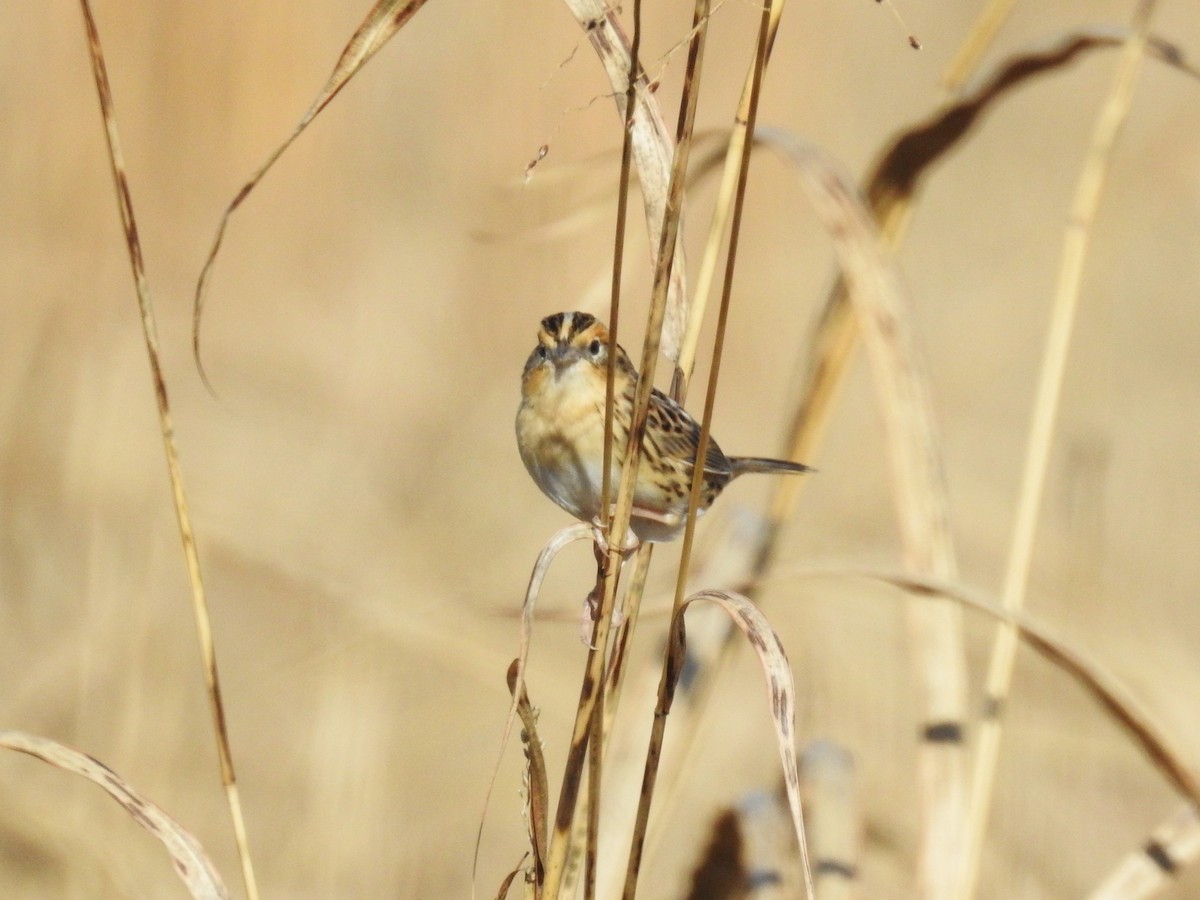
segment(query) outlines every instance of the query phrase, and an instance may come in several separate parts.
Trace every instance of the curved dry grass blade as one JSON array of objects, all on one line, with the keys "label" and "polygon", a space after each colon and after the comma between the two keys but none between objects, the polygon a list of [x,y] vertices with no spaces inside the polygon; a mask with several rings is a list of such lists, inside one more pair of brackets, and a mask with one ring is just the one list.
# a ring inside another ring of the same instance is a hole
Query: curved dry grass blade
[{"label": "curved dry grass blade", "polygon": [[[632,61],[630,45],[614,9],[601,0],[563,0],[584,31],[605,69],[623,123],[632,119],[629,135],[632,158],[641,185],[651,252],[656,260],[661,250],[665,222],[682,216],[681,210],[672,207],[669,199],[675,146],[665,124],[660,107],[647,82],[644,69],[638,61]],[[682,263],[682,240],[676,231],[670,244],[677,262],[669,269],[667,287],[667,310],[661,338],[663,352],[673,361],[677,360],[687,317],[686,270]],[[626,100],[630,71],[638,71],[632,116],[626,113]]]},{"label": "curved dry grass blade", "polygon": [[[919,180],[933,164],[960,143],[994,102],[1036,76],[1047,74],[1079,59],[1090,50],[1122,47],[1130,35],[1129,29],[1096,27],[1072,32],[1027,51],[1011,56],[976,89],[959,101],[949,104],[925,121],[904,131],[881,157],[868,180],[867,198],[879,219],[901,198],[911,197],[919,185]],[[1148,38],[1148,51],[1157,59],[1191,77],[1200,77],[1200,72],[1187,62],[1181,49],[1166,39]]]},{"label": "curved dry grass blade", "polygon": [[1040,655],[1071,676],[1103,707],[1137,744],[1152,764],[1175,789],[1195,806],[1200,807],[1200,780],[1193,769],[1184,762],[1185,758],[1133,698],[1128,691],[1098,665],[1039,623],[1018,611],[1008,610],[959,585],[935,579],[884,573],[862,573],[867,577],[890,583],[915,596],[934,596],[953,600],[985,613],[1015,629],[1019,638]]},{"label": "curved dry grass blade", "polygon": [[[1081,293],[1083,269],[1112,151],[1131,107],[1134,90],[1144,57],[1150,20],[1155,3],[1151,0],[1140,5],[1135,29],[1127,43],[1108,98],[1095,124],[1092,140],[1079,177],[1064,240],[1062,258],[1035,398],[1002,595],[1003,608],[1014,612],[1023,608],[1029,580],[1038,522],[1070,344]],[[971,792],[971,814],[968,833],[969,886],[977,880],[1001,740],[1001,713],[1012,681],[1018,638],[1013,627],[1002,626],[995,636],[984,691],[984,713],[977,742]]]},{"label": "curved dry grass blade", "polygon": [[0,747],[27,754],[59,768],[79,775],[98,785],[123,807],[135,821],[163,845],[171,857],[175,869],[193,897],[199,900],[228,900],[229,894],[217,870],[195,837],[158,806],[138,792],[116,773],[91,756],[47,738],[13,730],[2,730],[0,734]]},{"label": "curved dry grass blade", "polygon": [[1182,808],[1156,829],[1142,846],[1128,854],[1104,882],[1088,895],[1088,900],[1141,900],[1157,895],[1167,888],[1173,878],[1200,856],[1200,813],[1195,806],[1189,805]]},{"label": "curved dry grass blade", "polygon": [[520,708],[520,698],[525,695],[524,675],[530,648],[534,614],[536,602],[549,567],[562,549],[575,541],[592,539],[591,527],[582,523],[575,523],[556,532],[542,549],[535,563],[522,607],[519,649],[515,673],[510,680],[510,690],[513,696],[502,733],[497,760],[489,782],[480,816],[472,862],[472,886],[476,880],[484,824],[504,753]]},{"label": "curved dry grass blade", "polygon": [[424,4],[427,0],[377,0],[344,49],[327,81],[292,132],[271,154],[240,189],[224,211],[197,283],[193,307],[193,355],[198,370],[207,388],[213,390],[200,359],[200,327],[207,286],[231,216],[240,206],[281,156],[358,71]]},{"label": "curved dry grass blade", "polygon": [[946,600],[989,616],[996,621],[1014,628],[1020,640],[1045,660],[1075,680],[1115,721],[1140,748],[1149,761],[1182,797],[1200,810],[1200,778],[1195,769],[1122,684],[1106,672],[1103,667],[1026,613],[1006,609],[987,595],[957,582],[903,572],[837,567],[806,567],[801,570],[777,573],[756,583],[772,582],[791,577],[840,578],[849,577],[867,579],[896,587],[918,600]]},{"label": "curved dry grass blade", "polygon": [[80,0],[96,87],[105,128],[111,168],[137,296],[145,346],[150,366],[165,457],[167,464],[177,522],[191,586],[193,611],[197,629],[222,778],[237,845],[248,900],[257,900],[257,891],[227,731],[205,590],[176,447],[166,384],[161,365],[156,324],[121,147],[119,132],[99,34],[88,0]]},{"label": "curved dry grass blade", "polygon": [[496,900],[506,900],[512,884],[516,877],[521,871],[524,864],[524,856],[516,867],[507,875],[501,883],[496,895]]},{"label": "curved dry grass blade", "polygon": [[519,697],[516,692],[518,661],[514,660],[508,671],[508,685],[518,704],[518,713],[522,721],[523,731],[521,736],[527,761],[525,782],[528,825],[534,873],[534,897],[540,897],[544,871],[544,861],[547,848],[549,787],[541,741],[537,731],[537,714],[529,700],[527,692],[523,686]]},{"label": "curved dry grass blade", "polygon": [[694,593],[684,602],[681,614],[673,623],[672,647],[683,642],[683,611],[694,602],[711,602],[721,607],[747,639],[757,654],[765,678],[792,822],[800,851],[806,894],[811,899],[814,893],[801,801],[795,730],[795,688],[791,667],[781,642],[763,612],[745,596],[731,591],[707,590]]},{"label": "curved dry grass blade", "polygon": [[[796,138],[776,132],[773,141],[792,160],[801,174],[809,197],[832,237],[840,261],[848,297],[871,360],[880,410],[883,417],[905,565],[916,574],[953,579],[956,565],[939,441],[923,372],[909,332],[907,303],[893,265],[882,251],[872,218],[849,181],[820,150]],[[966,805],[963,729],[966,701],[966,669],[960,610],[948,603],[910,609],[918,678],[922,690],[924,738],[919,762],[926,826],[920,864],[922,886],[927,896],[959,897],[965,875],[964,832]]]}]

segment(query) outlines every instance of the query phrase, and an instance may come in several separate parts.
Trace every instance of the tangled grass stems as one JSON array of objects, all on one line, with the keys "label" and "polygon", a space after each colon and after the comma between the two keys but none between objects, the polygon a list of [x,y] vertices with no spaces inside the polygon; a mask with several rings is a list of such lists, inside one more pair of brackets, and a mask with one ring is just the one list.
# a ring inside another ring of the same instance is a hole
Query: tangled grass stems
[{"label": "tangled grass stems", "polygon": [[[674,698],[675,684],[683,663],[682,617],[685,606],[684,591],[694,535],[697,509],[704,472],[698,464],[693,469],[671,624],[669,633],[679,637],[668,641],[661,676],[626,875],[624,900],[632,900],[635,896],[666,725]],[[732,291],[750,158],[745,145],[752,142],[772,31],[772,1],[767,0],[762,11],[745,120],[745,139],[739,161],[722,295],[706,399],[696,453],[696,460],[704,459],[710,442],[712,418]],[[804,867],[806,891],[812,896],[812,887],[797,791],[794,810]],[[689,76],[685,80],[685,98],[691,99],[694,117],[694,101],[687,92],[690,87],[698,94],[698,87],[692,79],[689,56]],[[785,768],[789,759],[794,763],[795,745],[784,750]],[[707,3],[697,5],[697,16],[707,13]],[[677,378],[676,392],[682,394],[683,380]],[[788,777],[795,775],[794,765],[788,771]],[[677,367],[677,374],[685,371]]]},{"label": "tangled grass stems", "polygon": [[557,897],[561,884],[581,772],[598,696],[605,684],[604,671],[611,615],[615,603],[616,577],[605,577],[605,569],[615,573],[621,564],[621,551],[629,524],[654,375],[678,243],[681,204],[698,92],[690,88],[700,67],[707,28],[707,1],[698,0],[690,43],[666,209],[659,242],[650,312],[637,384],[624,467],[607,538],[609,546],[607,561],[598,574],[597,589],[603,592],[585,674],[563,780],[547,866],[545,890],[548,897]]}]

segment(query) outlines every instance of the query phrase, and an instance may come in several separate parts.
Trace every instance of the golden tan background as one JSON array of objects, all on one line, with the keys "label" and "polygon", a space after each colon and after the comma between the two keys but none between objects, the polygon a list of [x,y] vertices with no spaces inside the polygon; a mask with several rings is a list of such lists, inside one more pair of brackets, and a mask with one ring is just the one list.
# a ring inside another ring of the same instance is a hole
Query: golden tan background
[{"label": "golden tan background", "polygon": [[[508,702],[502,673],[516,650],[516,610],[537,549],[565,519],[527,480],[512,441],[518,375],[540,315],[579,305],[609,261],[613,197],[577,232],[545,240],[493,239],[546,219],[581,179],[611,179],[620,132],[599,64],[562,5],[432,0],[308,131],[234,220],[216,271],[205,326],[205,358],[220,399],[205,394],[189,357],[190,295],[223,204],[306,109],[369,4],[96,2],[155,299],[181,453],[199,538],[250,838],[264,897],[466,897],[475,829]],[[0,723],[67,741],[111,765],[196,833],[236,892],[238,881],[150,385],[78,9],[52,4],[0,12]],[[1030,608],[1122,679],[1193,760],[1199,758],[1200,374],[1200,85],[1148,62],[1097,221],[1037,545]],[[939,415],[964,580],[995,593],[1000,585],[1041,345],[1071,191],[1117,56],[1105,50],[1012,96],[931,180],[901,258]],[[1054,669],[1022,654],[1006,738],[982,897],[1081,897],[1178,802],[1105,716]],[[910,897],[915,828],[912,710],[901,605],[886,591],[809,581],[779,583],[767,607],[797,668],[803,736],[839,739],[856,753],[867,824],[864,897]],[[941,74],[982,3],[902,3],[926,49],[915,54],[883,6],[847,1],[793,4],[784,18],[759,120],[812,138],[859,173],[890,134],[934,108]],[[832,255],[791,171],[765,154],[754,165],[715,431],[730,453],[778,453],[814,313],[831,276]],[[21,756],[0,756],[0,893],[7,897],[184,896],[160,849],[94,787]],[[894,566],[897,552],[877,410],[863,366],[851,383],[781,557],[790,563]],[[664,853],[646,870],[645,897],[679,896],[713,808],[776,778],[773,742],[755,668],[744,656],[723,688]],[[561,770],[583,656],[574,619],[590,578],[590,553],[578,548],[556,570],[545,602],[567,618],[539,626],[530,676],[553,773]],[[727,124],[757,27],[754,4],[728,0],[714,18],[700,124]],[[1021,3],[990,59],[1086,23],[1128,21],[1130,2]],[[510,749],[484,839],[482,894],[516,862],[524,842],[516,792],[519,751]],[[647,10],[648,66],[686,34],[690,3]],[[1155,30],[1200,54],[1200,10],[1192,0],[1164,0]],[[640,220],[633,231],[625,343],[638,343],[647,281]],[[722,500],[730,512],[755,508],[767,486],[746,481]],[[711,184],[694,195],[689,245],[696,260]],[[991,629],[969,618],[974,690]],[[660,95],[671,118],[683,55],[674,55]],[[639,661],[649,666],[662,619],[640,630]],[[551,151],[524,189],[520,175],[543,142]],[[1188,874],[1172,896],[1197,896],[1200,878]]]}]

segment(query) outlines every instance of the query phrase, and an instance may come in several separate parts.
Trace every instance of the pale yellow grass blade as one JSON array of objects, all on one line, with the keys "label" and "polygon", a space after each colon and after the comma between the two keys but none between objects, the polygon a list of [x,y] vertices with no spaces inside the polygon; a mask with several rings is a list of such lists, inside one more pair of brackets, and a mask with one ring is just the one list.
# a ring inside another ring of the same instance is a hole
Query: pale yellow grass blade
[{"label": "pale yellow grass blade", "polygon": [[[1038,524],[1061,394],[1080,296],[1084,264],[1113,148],[1131,109],[1133,94],[1145,55],[1154,2],[1142,2],[1137,13],[1135,30],[1126,44],[1107,102],[1100,111],[1080,174],[1064,238],[1063,253],[1034,404],[1004,582],[1002,602],[1006,610],[1019,611],[1024,605],[1031,571]],[[1000,713],[1009,692],[1016,657],[1017,633],[1010,625],[997,630],[985,683],[985,706],[976,751],[971,790],[971,812],[968,849],[968,884],[972,887],[978,877],[1000,747],[1002,721]]]},{"label": "pale yellow grass blade", "polygon": [[100,787],[122,806],[136,822],[163,845],[171,857],[174,868],[192,896],[198,900],[228,900],[229,894],[218,872],[196,838],[162,809],[137,791],[120,776],[91,756],[47,738],[13,730],[2,730],[0,734],[0,747],[27,754],[66,771],[82,776]]},{"label": "pale yellow grass blade", "polygon": [[967,79],[976,68],[986,49],[992,45],[997,34],[1015,7],[1017,0],[990,0],[983,11],[976,19],[965,41],[961,44],[943,77],[943,86],[948,93],[953,95],[958,93]]},{"label": "pale yellow grass blade", "polygon": [[[677,361],[681,393],[685,392],[693,371],[701,328],[719,260],[721,243],[732,214],[733,204],[744,157],[750,152],[747,139],[756,65],[751,64],[745,77],[736,115],[723,155],[724,164],[718,196],[710,224],[704,253],[701,259],[691,311]],[[763,65],[768,64],[786,1],[777,0],[770,6]]]},{"label": "pale yellow grass blade", "polygon": [[418,12],[427,0],[378,0],[344,48],[327,81],[289,136],[278,146],[240,189],[224,211],[196,287],[193,309],[193,354],[202,378],[208,383],[200,357],[200,327],[207,286],[230,218],[282,155],[367,61],[404,25]]}]

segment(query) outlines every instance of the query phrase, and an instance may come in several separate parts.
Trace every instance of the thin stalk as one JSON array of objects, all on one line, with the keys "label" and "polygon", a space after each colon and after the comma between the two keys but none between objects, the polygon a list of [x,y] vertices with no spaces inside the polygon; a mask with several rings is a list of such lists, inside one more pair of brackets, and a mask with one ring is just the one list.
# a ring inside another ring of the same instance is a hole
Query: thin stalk
[{"label": "thin stalk", "polygon": [[194,532],[192,527],[175,440],[167,388],[161,365],[156,322],[128,183],[112,96],[98,31],[88,0],[80,0],[89,46],[93,72],[105,128],[111,167],[136,290],[145,345],[150,365],[159,421],[179,533],[186,562],[211,714],[214,726],[220,769],[240,860],[245,891],[249,900],[257,900],[258,895],[227,732],[210,621]]},{"label": "thin stalk", "polygon": [[[698,446],[696,452],[678,576],[669,634],[682,633],[680,619],[683,611],[686,576],[694,535],[696,514],[704,471],[703,463],[710,440],[711,422],[727,324],[750,158],[750,153],[743,153],[739,171],[716,337]],[[634,900],[652,799],[661,755],[666,722],[673,701],[675,684],[682,663],[683,643],[670,642],[666,650],[649,746],[647,752],[642,788],[626,877],[624,900]],[[769,43],[772,2],[767,0],[761,16],[749,105],[745,121],[746,147],[752,143]]]},{"label": "thin stalk", "polygon": [[955,96],[960,93],[964,84],[977,67],[980,60],[1015,7],[1017,0],[990,0],[989,4],[977,18],[965,41],[961,44],[955,56],[943,77],[943,87],[948,96]]},{"label": "thin stalk", "polygon": [[[1040,373],[1002,596],[1004,611],[1018,613],[1024,606],[1050,453],[1092,226],[1095,220],[1115,143],[1127,118],[1147,46],[1148,34],[1156,0],[1142,0],[1134,15],[1133,32],[1125,45],[1109,95],[1094,126],[1092,138],[1079,178],[1064,239],[1063,254]],[[1010,624],[999,627],[991,655],[985,690],[985,708],[975,757],[968,832],[968,896],[974,893],[989,812],[1001,736],[1001,716],[1010,688],[1018,640],[1017,630]]]},{"label": "thin stalk", "polygon": [[642,35],[641,18],[642,0],[634,0],[633,22],[628,79],[625,95],[625,109],[613,257],[613,267],[610,298],[608,362],[606,374],[606,397],[601,500],[601,520],[607,535],[610,525],[611,467],[612,457],[616,351],[618,343],[619,314],[632,153],[632,137],[637,86],[641,71],[639,55]]},{"label": "thin stalk", "polygon": [[[605,534],[611,538],[610,507],[614,416],[615,372],[617,355],[620,302],[632,151],[632,140],[637,84],[640,73],[640,49],[642,33],[641,0],[635,0],[629,69],[625,97],[625,109],[614,243],[609,322],[609,337],[606,388],[601,498],[601,521]],[[601,689],[591,721],[587,837],[587,849],[585,859],[585,899],[592,900],[595,896],[603,760],[607,679],[605,645],[601,645]],[[604,567],[605,595],[610,591],[609,579],[615,581],[619,573],[611,567]]]}]

